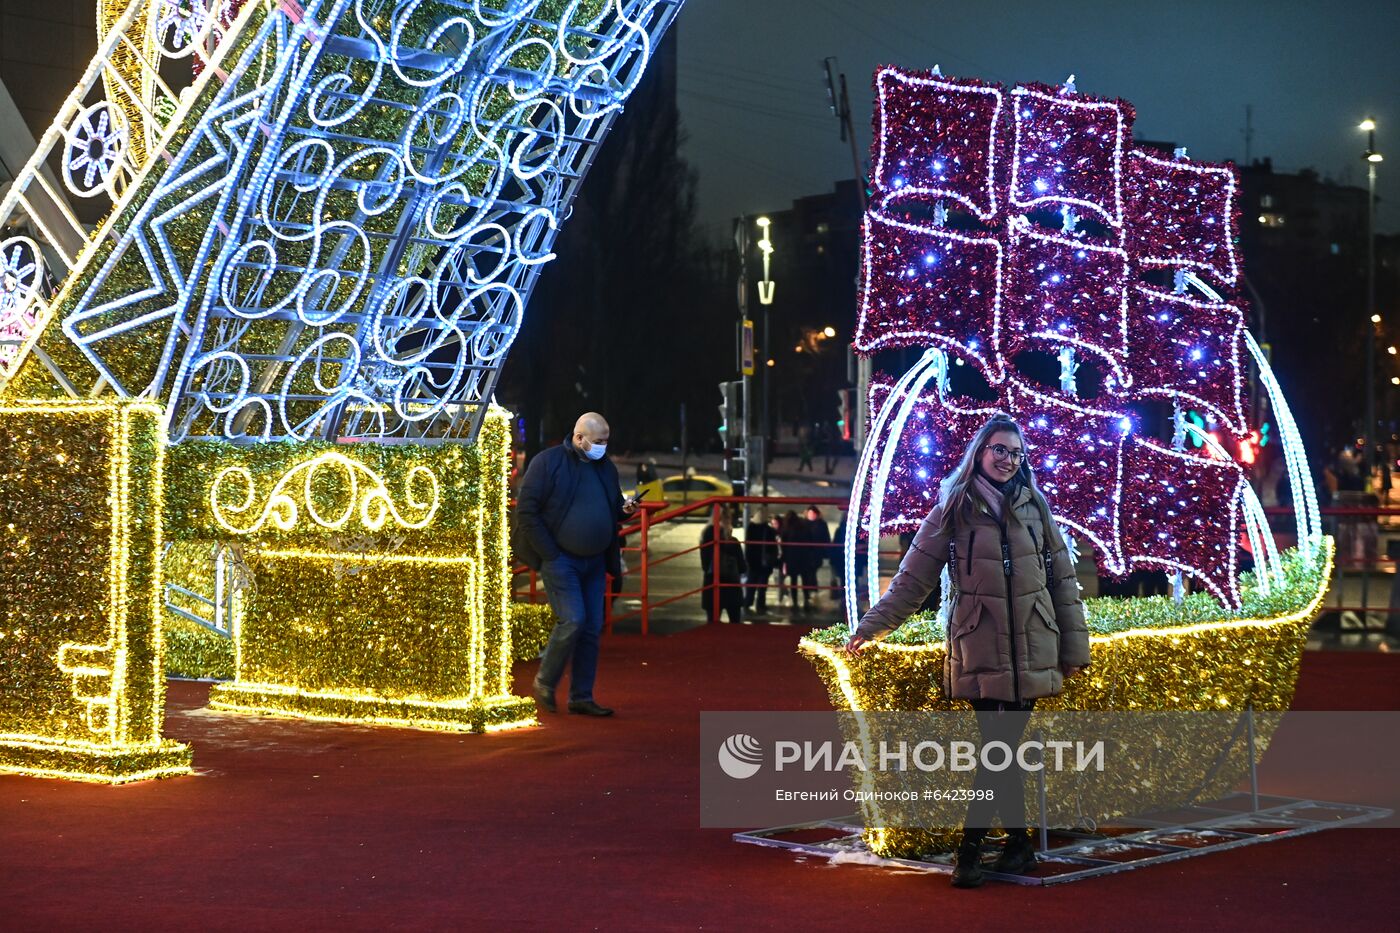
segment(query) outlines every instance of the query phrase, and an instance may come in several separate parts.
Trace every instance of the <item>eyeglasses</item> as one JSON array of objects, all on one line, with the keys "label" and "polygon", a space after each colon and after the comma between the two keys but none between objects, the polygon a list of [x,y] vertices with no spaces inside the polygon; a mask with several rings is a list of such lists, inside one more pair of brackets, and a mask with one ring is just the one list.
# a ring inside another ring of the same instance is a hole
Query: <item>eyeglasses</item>
[{"label": "eyeglasses", "polygon": [[989,449],[996,460],[1005,460],[1010,459],[1012,463],[1019,464],[1025,460],[1025,451],[1020,449],[1013,450],[1008,448],[1005,445],[999,444],[985,445],[985,449]]}]

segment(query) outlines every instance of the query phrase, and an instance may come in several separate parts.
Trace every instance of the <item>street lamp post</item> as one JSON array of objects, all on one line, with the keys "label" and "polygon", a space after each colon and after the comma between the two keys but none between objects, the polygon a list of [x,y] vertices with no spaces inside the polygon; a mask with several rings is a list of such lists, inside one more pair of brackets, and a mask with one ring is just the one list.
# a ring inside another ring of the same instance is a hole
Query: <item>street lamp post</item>
[{"label": "street lamp post", "polygon": [[1376,175],[1377,165],[1384,159],[1376,149],[1375,136],[1376,122],[1368,117],[1357,127],[1368,134],[1367,147],[1363,156],[1368,166],[1367,290],[1367,310],[1369,318],[1365,351],[1366,355],[1365,377],[1366,381],[1366,425],[1363,434],[1367,442],[1367,477],[1375,464],[1375,451],[1379,449],[1377,440],[1375,401],[1375,339],[1376,323],[1379,318],[1376,302],[1375,265],[1375,227]]},{"label": "street lamp post", "polygon": [[769,446],[771,439],[769,415],[770,389],[772,373],[767,363],[771,358],[769,309],[774,299],[775,285],[771,278],[771,259],[774,249],[770,235],[771,221],[767,216],[757,218],[756,222],[762,232],[758,245],[763,254],[763,280],[759,282],[759,298],[763,313],[763,327],[761,357],[764,361],[760,423],[762,442],[759,446],[759,460],[762,478],[762,495],[766,498],[769,494],[768,476]]},{"label": "street lamp post", "polygon": [[[823,63],[832,113],[839,119],[841,140],[849,141],[857,191],[862,218],[867,214],[869,207],[865,186],[865,180],[853,123],[845,73],[839,74],[839,94],[838,89],[836,57],[827,57]],[[872,369],[871,357],[857,354],[855,370],[855,385],[857,404],[860,414],[855,418],[853,437],[855,454],[859,455],[866,441],[865,412],[869,411],[868,398]]]}]

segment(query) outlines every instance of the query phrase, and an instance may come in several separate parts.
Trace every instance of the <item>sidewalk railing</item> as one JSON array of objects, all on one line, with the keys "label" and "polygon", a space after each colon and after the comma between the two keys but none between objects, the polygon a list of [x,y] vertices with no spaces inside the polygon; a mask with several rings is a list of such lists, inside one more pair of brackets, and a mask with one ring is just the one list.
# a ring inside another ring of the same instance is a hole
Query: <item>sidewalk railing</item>
[{"label": "sidewalk railing", "polygon": [[[620,580],[609,577],[606,624],[609,631],[616,622],[638,620],[642,634],[648,634],[654,612],[703,593],[710,621],[721,618],[726,592],[768,589],[769,582],[725,582],[722,578],[722,546],[727,543],[742,548],[746,555],[765,549],[774,555],[770,568],[780,574],[776,586],[793,594],[840,593],[842,587],[836,583],[823,586],[815,582],[816,570],[836,556],[839,567],[840,541],[823,542],[788,539],[772,542],[746,542],[737,536],[728,543],[718,533],[724,511],[742,514],[743,507],[802,511],[811,506],[844,511],[848,506],[847,498],[804,498],[745,496],[715,496],[672,507],[662,503],[642,503],[635,519],[621,529],[624,572]],[[660,526],[697,517],[706,519],[711,540],[658,555],[652,547],[653,532]],[[690,557],[697,554],[704,577],[698,585],[678,592],[657,593],[652,585],[652,575],[659,568]],[[523,565],[516,568],[515,598],[519,601],[544,602],[546,597],[536,573]],[[801,583],[784,579],[785,566],[792,567],[794,555],[811,553],[807,561],[795,564]],[[615,614],[613,604],[616,599],[635,600],[638,608]],[[889,551],[880,555],[898,557],[899,551]],[[800,568],[811,568],[804,576]]]},{"label": "sidewalk railing", "polygon": [[[843,512],[849,507],[847,499],[743,496],[715,496],[677,505],[643,502],[633,520],[622,528],[622,578],[609,577],[605,624],[610,632],[615,623],[636,620],[643,635],[649,633],[654,612],[701,595],[708,620],[719,621],[725,609],[725,593],[778,589],[780,597],[826,593],[837,597],[843,592],[842,545],[835,533],[831,542],[786,539],[773,542],[746,542],[738,533],[741,519],[735,519],[735,537],[727,541],[719,535],[722,514],[767,507],[770,513],[803,512],[810,506]],[[1332,580],[1322,613],[1378,613],[1400,617],[1400,507],[1330,507],[1321,509],[1325,532],[1337,537],[1338,547]],[[743,549],[745,556],[766,550],[774,556],[765,566],[779,578],[771,582],[768,576],[736,582],[723,580],[722,548],[726,543]],[[660,554],[656,551],[652,538],[666,525],[703,517],[709,529],[709,540]],[[692,554],[699,558],[701,574],[695,587],[669,586],[663,594],[654,584],[655,571],[682,560],[688,573],[694,570]],[[547,598],[537,573],[522,565],[515,568],[514,599],[542,604]],[[1278,547],[1292,547],[1296,538],[1291,508],[1266,508]],[[885,549],[873,555],[887,570],[903,555],[901,550]],[[832,567],[832,584],[817,584],[815,571],[828,562]],[[635,602],[635,608],[614,612],[616,600]],[[810,552],[808,560],[793,562],[792,557]],[[858,573],[872,555],[865,551]]]},{"label": "sidewalk railing", "polygon": [[[1324,532],[1334,537],[1337,543],[1334,572],[1328,594],[1321,609],[1322,613],[1384,614],[1389,619],[1400,621],[1400,548],[1400,506],[1326,506],[1320,510]],[[1293,545],[1292,509],[1270,508],[1266,510],[1280,547]]]}]

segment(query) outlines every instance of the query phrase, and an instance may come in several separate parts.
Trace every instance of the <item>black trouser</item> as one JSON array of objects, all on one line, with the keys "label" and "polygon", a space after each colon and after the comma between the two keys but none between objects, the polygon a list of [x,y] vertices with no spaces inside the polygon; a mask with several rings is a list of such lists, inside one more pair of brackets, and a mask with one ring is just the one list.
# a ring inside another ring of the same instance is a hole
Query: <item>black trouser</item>
[{"label": "black trouser", "polygon": [[736,624],[740,622],[743,605],[743,592],[737,581],[730,583],[722,580],[718,588],[718,600],[716,601],[716,585],[708,575],[702,582],[701,592],[705,614],[708,622],[718,622],[717,610],[721,613],[727,614],[729,622]]},{"label": "black trouser", "polygon": [[[1016,752],[1029,721],[1029,714],[1036,704],[1033,699],[1020,702],[982,699],[970,701],[975,711],[983,745],[995,741],[1005,742],[1011,750],[1011,762],[1007,768],[997,771],[980,767],[981,751],[979,747],[979,766],[974,782],[974,799],[970,800],[964,827],[963,842],[980,842],[998,815],[1007,831],[1012,833],[1022,830],[1026,823],[1024,785],[1026,774],[1017,759]],[[977,791],[990,792],[990,799],[977,799]]]},{"label": "black trouser", "polygon": [[791,596],[793,608],[798,608],[798,586],[801,576],[801,568],[789,563],[780,572],[779,581],[780,594],[785,592]]},{"label": "black trouser", "polygon": [[761,613],[766,612],[767,593],[769,580],[774,568],[750,563],[751,570],[748,581],[751,586],[745,590],[744,608],[752,608],[756,606],[757,612]]}]

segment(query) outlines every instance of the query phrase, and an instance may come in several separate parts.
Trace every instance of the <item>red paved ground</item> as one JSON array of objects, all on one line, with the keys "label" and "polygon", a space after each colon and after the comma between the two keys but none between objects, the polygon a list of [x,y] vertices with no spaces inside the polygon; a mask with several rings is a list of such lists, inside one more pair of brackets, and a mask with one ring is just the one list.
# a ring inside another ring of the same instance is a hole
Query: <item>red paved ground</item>
[{"label": "red paved ground", "polygon": [[[1337,830],[1059,887],[1028,888],[994,885],[972,892],[952,891],[943,877],[796,859],[786,852],[734,844],[728,831],[698,829],[698,711],[729,709],[827,709],[825,694],[805,661],[792,653],[797,631],[789,628],[715,626],[666,638],[612,637],[606,643],[598,697],[621,710],[612,721],[554,715],[540,729],[490,736],[465,736],[211,715],[201,712],[208,685],[172,683],[168,733],[195,744],[199,776],[112,789],[4,775],[0,784],[0,929],[589,929],[635,930],[847,927],[1001,929],[1013,918],[1032,929],[1395,929],[1400,900],[1396,835],[1388,830]],[[1308,709],[1400,709],[1400,657],[1373,654],[1313,653],[1305,661],[1296,706]],[[516,673],[522,691],[534,669],[523,665]]]}]

